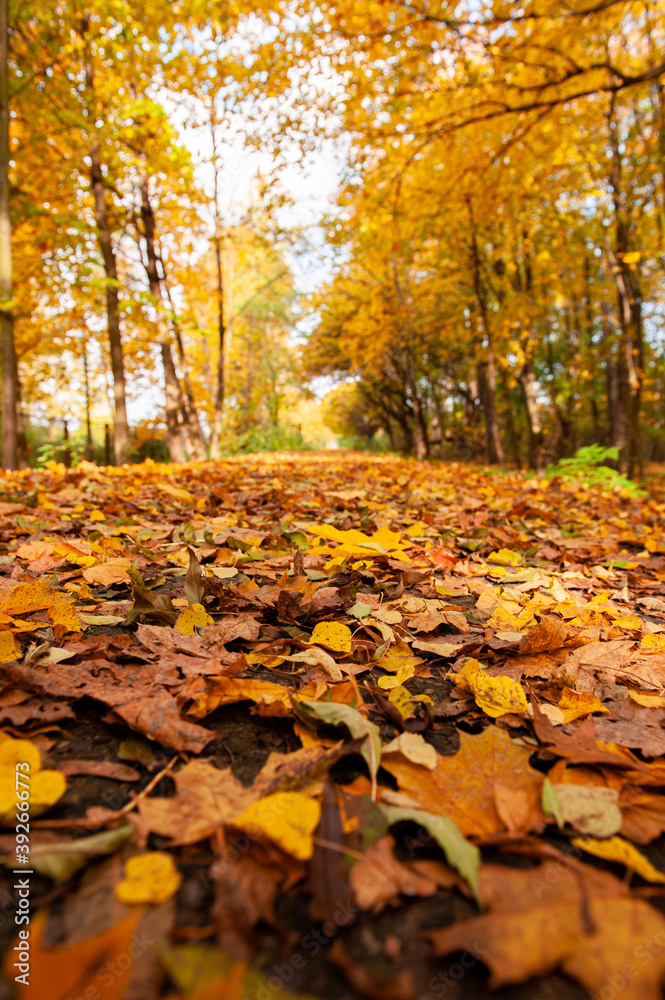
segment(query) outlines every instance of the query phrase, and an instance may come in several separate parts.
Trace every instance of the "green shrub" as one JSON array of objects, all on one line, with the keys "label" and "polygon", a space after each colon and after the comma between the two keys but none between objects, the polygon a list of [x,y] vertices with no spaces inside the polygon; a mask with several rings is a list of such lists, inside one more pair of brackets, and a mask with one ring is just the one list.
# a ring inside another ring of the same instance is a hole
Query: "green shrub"
[{"label": "green shrub", "polygon": [[615,447],[604,447],[596,443],[579,449],[572,457],[562,459],[554,465],[549,465],[544,474],[548,480],[558,476],[567,480],[579,480],[590,486],[613,489],[619,487],[634,497],[646,496],[645,492],[635,482],[604,463],[608,461],[618,461],[619,449]]},{"label": "green shrub", "polygon": [[306,443],[296,428],[255,425],[240,433],[226,436],[222,442],[225,454],[244,454],[264,452],[291,451],[311,450],[311,446]]}]

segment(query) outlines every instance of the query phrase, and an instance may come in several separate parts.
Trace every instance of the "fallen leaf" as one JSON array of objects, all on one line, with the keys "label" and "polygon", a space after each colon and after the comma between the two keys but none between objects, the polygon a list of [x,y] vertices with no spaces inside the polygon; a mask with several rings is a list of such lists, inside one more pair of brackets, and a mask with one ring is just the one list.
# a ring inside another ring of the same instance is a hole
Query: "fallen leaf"
[{"label": "fallen leaf", "polygon": [[524,794],[528,809],[522,830],[540,830],[545,822],[540,805],[543,776],[528,765],[533,750],[512,740],[505,731],[492,726],[476,737],[460,731],[460,750],[452,757],[438,757],[436,768],[432,771],[392,755],[382,760],[382,766],[396,778],[400,789],[415,799],[423,810],[450,818],[465,836],[487,836],[507,828],[496,809],[495,792],[497,785]]},{"label": "fallen leaf", "polygon": [[124,877],[115,887],[115,893],[118,900],[126,905],[137,904],[160,904],[165,902],[176,893],[182,880],[171,855],[164,852],[150,852],[129,858],[125,864]]},{"label": "fallen leaf", "polygon": [[647,858],[643,855],[631,844],[623,838],[617,836],[613,836],[605,840],[598,840],[591,837],[572,839],[572,844],[588,853],[605,860],[617,862],[639,875],[648,882],[665,884],[665,874],[656,869]]},{"label": "fallen leaf", "polygon": [[294,792],[277,792],[263,798],[249,806],[232,821],[234,825],[244,829],[256,830],[276,843],[287,853],[300,860],[306,860],[312,856],[313,850],[312,836],[319,822],[321,811],[319,803],[305,794]]},{"label": "fallen leaf", "polygon": [[312,633],[310,641],[313,644],[317,644],[323,646],[336,652],[350,652],[352,634],[348,626],[334,622],[321,622],[316,625]]}]

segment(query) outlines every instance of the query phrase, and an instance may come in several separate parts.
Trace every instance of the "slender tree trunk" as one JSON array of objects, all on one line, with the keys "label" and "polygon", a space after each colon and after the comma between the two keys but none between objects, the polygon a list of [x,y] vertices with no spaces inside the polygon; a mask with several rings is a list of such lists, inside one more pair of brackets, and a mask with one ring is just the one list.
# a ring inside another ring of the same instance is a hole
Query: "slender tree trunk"
[{"label": "slender tree trunk", "polygon": [[147,172],[143,171],[140,179],[141,203],[141,210],[147,254],[146,269],[150,292],[154,299],[157,316],[158,338],[163,363],[165,394],[165,405],[167,429],[167,443],[171,461],[182,464],[186,459],[182,439],[182,429],[179,418],[181,412],[185,417],[185,427],[187,426],[186,409],[182,392],[173,361],[167,324],[163,304],[155,244],[155,220],[149,197]]},{"label": "slender tree trunk", "polygon": [[222,255],[221,213],[219,203],[219,182],[217,166],[216,127],[214,97],[211,115],[211,133],[213,153],[214,193],[214,243],[216,270],[217,316],[218,346],[217,375],[210,452],[211,459],[218,461],[221,457],[221,440],[223,429],[223,409],[225,390],[225,365],[226,333]]},{"label": "slender tree trunk", "polygon": [[495,406],[496,394],[496,379],[493,352],[489,343],[485,360],[478,363],[477,368],[479,395],[485,419],[487,459],[490,464],[504,464],[504,457]]},{"label": "slender tree trunk", "polygon": [[86,345],[84,343],[83,352],[83,362],[85,389],[86,434],[86,448],[85,453],[87,461],[92,461],[93,457],[93,446],[90,410],[91,410],[90,387]]},{"label": "slender tree trunk", "polygon": [[172,318],[171,324],[177,348],[180,367],[182,372],[187,404],[186,408],[188,421],[191,456],[195,461],[204,461],[206,457],[204,438],[200,422],[191,380],[189,366],[179,326],[175,318],[175,312],[163,261],[160,255],[162,261],[163,283],[166,293]]},{"label": "slender tree trunk", "polygon": [[[114,448],[116,465],[126,461],[129,444],[129,436],[126,407],[125,378],[119,311],[119,285],[115,253],[111,234],[105,184],[100,155],[99,144],[96,137],[90,148],[90,179],[98,237],[106,278],[106,298],[107,324],[113,380],[114,408]],[[93,62],[86,42],[86,57],[84,66],[88,99],[88,114],[93,123],[96,117]],[[89,20],[87,14],[82,21],[81,34],[86,41]]]},{"label": "slender tree trunk", "polygon": [[26,456],[21,453],[22,424],[20,404],[20,391],[13,325],[12,282],[12,254],[9,194],[9,106],[7,61],[8,57],[8,0],[0,0],[0,355],[2,367],[2,464],[5,469],[15,469],[24,464]]},{"label": "slender tree trunk", "polygon": [[179,421],[180,407],[182,396],[173,361],[169,343],[160,339],[160,347],[163,365],[165,389],[165,409],[167,428],[167,441],[170,459],[175,463],[184,463],[186,459],[182,441],[181,426]]},{"label": "slender tree trunk", "polygon": [[417,383],[413,353],[409,345],[406,354],[406,367],[407,381],[413,413],[415,452],[417,458],[421,460],[429,456],[429,444],[423,410]]},{"label": "slender tree trunk", "polygon": [[620,466],[632,476],[637,471],[641,472],[642,463],[640,422],[643,342],[641,308],[638,283],[624,257],[630,250],[629,226],[625,206],[625,194],[622,187],[622,164],[618,123],[614,115],[614,100],[613,96],[608,117],[612,192],[615,221],[614,248],[607,239],[606,249],[609,262],[615,278],[620,335],[618,371],[619,377],[619,399],[623,410],[621,423],[625,429],[625,441],[614,441],[620,448]]},{"label": "slender tree trunk", "polygon": [[524,400],[529,433],[529,465],[539,471],[542,467],[543,428],[540,418],[538,403],[536,398],[535,375],[532,361],[527,361],[522,370],[520,379]]},{"label": "slender tree trunk", "polygon": [[469,213],[471,225],[471,233],[470,250],[474,281],[474,287],[487,345],[485,353],[485,359],[478,362],[477,371],[479,394],[485,417],[487,457],[490,464],[504,464],[504,455],[496,412],[496,373],[491,329],[488,316],[486,296],[481,273],[481,267],[476,235],[475,225],[469,201]]}]

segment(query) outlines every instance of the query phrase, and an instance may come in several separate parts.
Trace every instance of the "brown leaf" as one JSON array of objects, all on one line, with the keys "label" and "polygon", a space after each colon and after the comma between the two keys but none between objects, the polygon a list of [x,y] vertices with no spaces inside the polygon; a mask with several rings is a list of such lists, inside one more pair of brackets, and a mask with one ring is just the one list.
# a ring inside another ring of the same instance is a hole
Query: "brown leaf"
[{"label": "brown leaf", "polygon": [[370,910],[374,913],[379,913],[389,904],[397,904],[400,895],[429,897],[436,892],[438,884],[407,865],[399,862],[394,855],[395,842],[392,836],[385,835],[367,850],[363,858],[355,863],[351,871],[350,879],[357,905],[363,910]]},{"label": "brown leaf", "polygon": [[483,961],[490,968],[492,988],[520,982],[559,968],[597,996],[603,996],[603,989],[621,981],[621,997],[627,1000],[659,1000],[661,979],[665,973],[665,953],[662,948],[647,948],[644,943],[662,940],[665,935],[665,919],[645,901],[632,899],[623,884],[613,876],[576,862],[548,861],[536,868],[522,870],[496,865],[483,865],[480,872],[481,892],[489,913],[442,930],[428,932],[437,956],[465,950]]},{"label": "brown leaf", "polygon": [[518,652],[527,655],[531,655],[558,649],[563,646],[568,636],[568,628],[562,620],[553,616],[544,616],[540,622],[528,629],[518,647]]},{"label": "brown leaf", "polygon": [[[347,860],[343,852],[344,838],[334,783],[329,777],[325,783],[323,792],[321,818],[317,828],[313,855],[308,864],[308,874],[306,887],[311,896],[309,911],[311,919],[318,921],[332,920],[339,906],[350,903],[351,891]],[[325,845],[322,840],[331,845],[339,845],[340,851]]]},{"label": "brown leaf", "polygon": [[[416,800],[421,808],[453,820],[466,836],[487,836],[504,829],[539,830],[546,824],[539,803],[544,776],[529,766],[532,749],[514,742],[504,730],[491,726],[476,737],[460,732],[460,750],[452,757],[439,756],[435,770],[429,770],[404,759],[388,758],[382,760],[382,766],[396,778],[400,789]],[[511,807],[508,802],[512,796],[514,801]]]},{"label": "brown leaf", "polygon": [[203,839],[225,824],[229,823],[255,800],[255,794],[241,785],[233,775],[230,768],[219,770],[208,762],[193,760],[173,774],[176,787],[176,795],[170,798],[147,797],[139,801],[138,807],[141,820],[153,832],[171,839],[174,844],[192,844]]},{"label": "brown leaf", "polygon": [[68,776],[83,775],[96,776],[124,782],[127,781],[132,782],[140,779],[140,774],[133,768],[127,765],[110,761],[68,760],[57,765],[57,770]]}]

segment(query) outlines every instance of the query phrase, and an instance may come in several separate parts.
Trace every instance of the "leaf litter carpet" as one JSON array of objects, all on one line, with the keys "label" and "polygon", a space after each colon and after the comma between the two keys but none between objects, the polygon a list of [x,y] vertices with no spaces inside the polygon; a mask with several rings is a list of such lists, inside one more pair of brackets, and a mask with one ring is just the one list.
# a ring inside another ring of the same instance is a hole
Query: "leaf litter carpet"
[{"label": "leaf litter carpet", "polygon": [[[432,1000],[468,997],[657,1000],[665,974],[665,729],[665,504],[656,486],[647,500],[477,467],[338,453],[242,457],[198,466],[60,467],[2,475],[0,509],[0,861],[0,934],[5,952],[3,996],[44,1000],[289,999],[302,995],[330,1000]],[[30,870],[29,985],[16,981],[15,874]],[[29,773],[29,835],[16,835],[17,818],[17,763]]]}]

